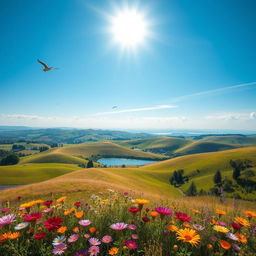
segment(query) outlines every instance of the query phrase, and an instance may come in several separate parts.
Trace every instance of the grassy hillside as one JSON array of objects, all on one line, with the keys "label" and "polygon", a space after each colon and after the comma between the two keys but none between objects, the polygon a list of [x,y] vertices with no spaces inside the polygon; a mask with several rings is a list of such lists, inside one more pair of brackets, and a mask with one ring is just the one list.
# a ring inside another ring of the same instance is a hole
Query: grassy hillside
[{"label": "grassy hillside", "polygon": [[141,139],[131,140],[120,142],[119,143],[120,145],[125,146],[131,148],[137,148],[145,150],[149,150],[152,152],[156,152],[171,153],[180,148],[192,142],[192,140],[188,139],[179,138],[171,137],[153,137],[155,138]]},{"label": "grassy hillside", "polygon": [[78,169],[77,165],[63,164],[24,164],[22,165],[0,166],[0,185],[20,185],[33,183],[42,181],[50,179],[73,171]]},{"label": "grassy hillside", "polygon": [[54,149],[55,154],[56,153],[61,153],[73,155],[78,156],[89,157],[93,155],[95,156],[98,155],[108,157],[112,156],[119,157],[126,157],[143,158],[154,159],[159,158],[157,159],[162,159],[166,158],[166,157],[162,155],[145,152],[136,151],[111,142],[95,142],[93,143],[87,143],[72,145],[67,146]]},{"label": "grassy hillside", "polygon": [[249,136],[241,135],[227,135],[225,136],[208,136],[203,138],[202,140],[205,141],[217,142],[230,144],[241,145],[256,145],[256,135],[247,135]]}]

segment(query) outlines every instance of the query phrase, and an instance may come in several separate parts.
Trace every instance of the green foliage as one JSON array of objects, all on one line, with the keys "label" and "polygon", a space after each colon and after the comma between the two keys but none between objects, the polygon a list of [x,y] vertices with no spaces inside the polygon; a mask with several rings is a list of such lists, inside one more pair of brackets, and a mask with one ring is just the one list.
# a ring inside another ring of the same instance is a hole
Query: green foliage
[{"label": "green foliage", "polygon": [[95,165],[93,165],[93,161],[91,160],[89,160],[87,164],[87,168],[91,168]]},{"label": "green foliage", "polygon": [[221,172],[218,170],[215,174],[213,178],[213,180],[216,185],[220,187],[222,183],[222,179]]},{"label": "green foliage", "polygon": [[10,154],[8,155],[1,160],[0,165],[14,165],[18,163],[19,161],[19,157],[17,155],[13,154]]},{"label": "green foliage", "polygon": [[187,177],[182,175],[184,174],[184,170],[183,169],[179,169],[179,170],[174,171],[172,175],[169,180],[171,184],[171,185],[176,186],[178,186],[184,184],[185,180],[187,181]]},{"label": "green foliage", "polygon": [[193,181],[186,192],[186,195],[191,196],[196,196],[197,194],[197,190],[196,186],[194,182]]}]

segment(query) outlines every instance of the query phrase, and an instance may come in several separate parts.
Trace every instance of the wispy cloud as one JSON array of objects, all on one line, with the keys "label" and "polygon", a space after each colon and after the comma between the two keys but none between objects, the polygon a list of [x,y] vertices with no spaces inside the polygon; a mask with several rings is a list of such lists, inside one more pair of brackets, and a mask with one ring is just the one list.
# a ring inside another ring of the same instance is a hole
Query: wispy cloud
[{"label": "wispy cloud", "polygon": [[170,105],[160,105],[158,106],[147,107],[141,108],[135,108],[120,110],[113,111],[107,112],[100,112],[93,115],[94,116],[110,115],[124,113],[136,112],[149,111],[164,109],[168,109],[175,108],[178,106]]},{"label": "wispy cloud", "polygon": [[256,82],[251,82],[249,83],[243,83],[227,87],[224,87],[212,90],[203,91],[195,93],[182,96],[171,99],[171,102],[180,102],[188,99],[191,98],[199,96],[210,95],[216,94],[232,90],[245,87],[249,87],[256,86]]},{"label": "wispy cloud", "polygon": [[216,120],[233,121],[239,121],[244,120],[242,121],[251,120],[256,120],[256,112],[253,112],[249,113],[225,113],[210,115],[206,116],[205,119],[210,120]]}]

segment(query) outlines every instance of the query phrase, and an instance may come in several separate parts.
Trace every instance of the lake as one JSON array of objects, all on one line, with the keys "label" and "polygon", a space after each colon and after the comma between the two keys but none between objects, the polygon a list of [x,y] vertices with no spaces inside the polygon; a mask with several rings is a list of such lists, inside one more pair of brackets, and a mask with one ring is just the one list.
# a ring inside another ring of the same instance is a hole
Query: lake
[{"label": "lake", "polygon": [[135,159],[117,158],[102,158],[97,161],[98,162],[104,165],[109,166],[114,166],[129,165],[133,165],[137,166],[137,165],[141,166],[147,164],[156,162],[158,161],[150,160]]}]

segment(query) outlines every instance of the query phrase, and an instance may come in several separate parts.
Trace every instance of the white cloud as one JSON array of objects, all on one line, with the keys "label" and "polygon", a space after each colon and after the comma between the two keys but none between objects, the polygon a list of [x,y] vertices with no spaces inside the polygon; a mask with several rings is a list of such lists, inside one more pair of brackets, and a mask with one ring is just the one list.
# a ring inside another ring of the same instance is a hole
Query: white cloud
[{"label": "white cloud", "polygon": [[219,114],[209,115],[204,118],[207,120],[219,120],[232,121],[230,120],[237,121],[244,121],[254,119],[256,119],[256,113],[254,112],[250,112],[252,113],[225,113]]},{"label": "white cloud", "polygon": [[256,112],[251,112],[250,115],[251,120],[252,119],[256,119]]}]

